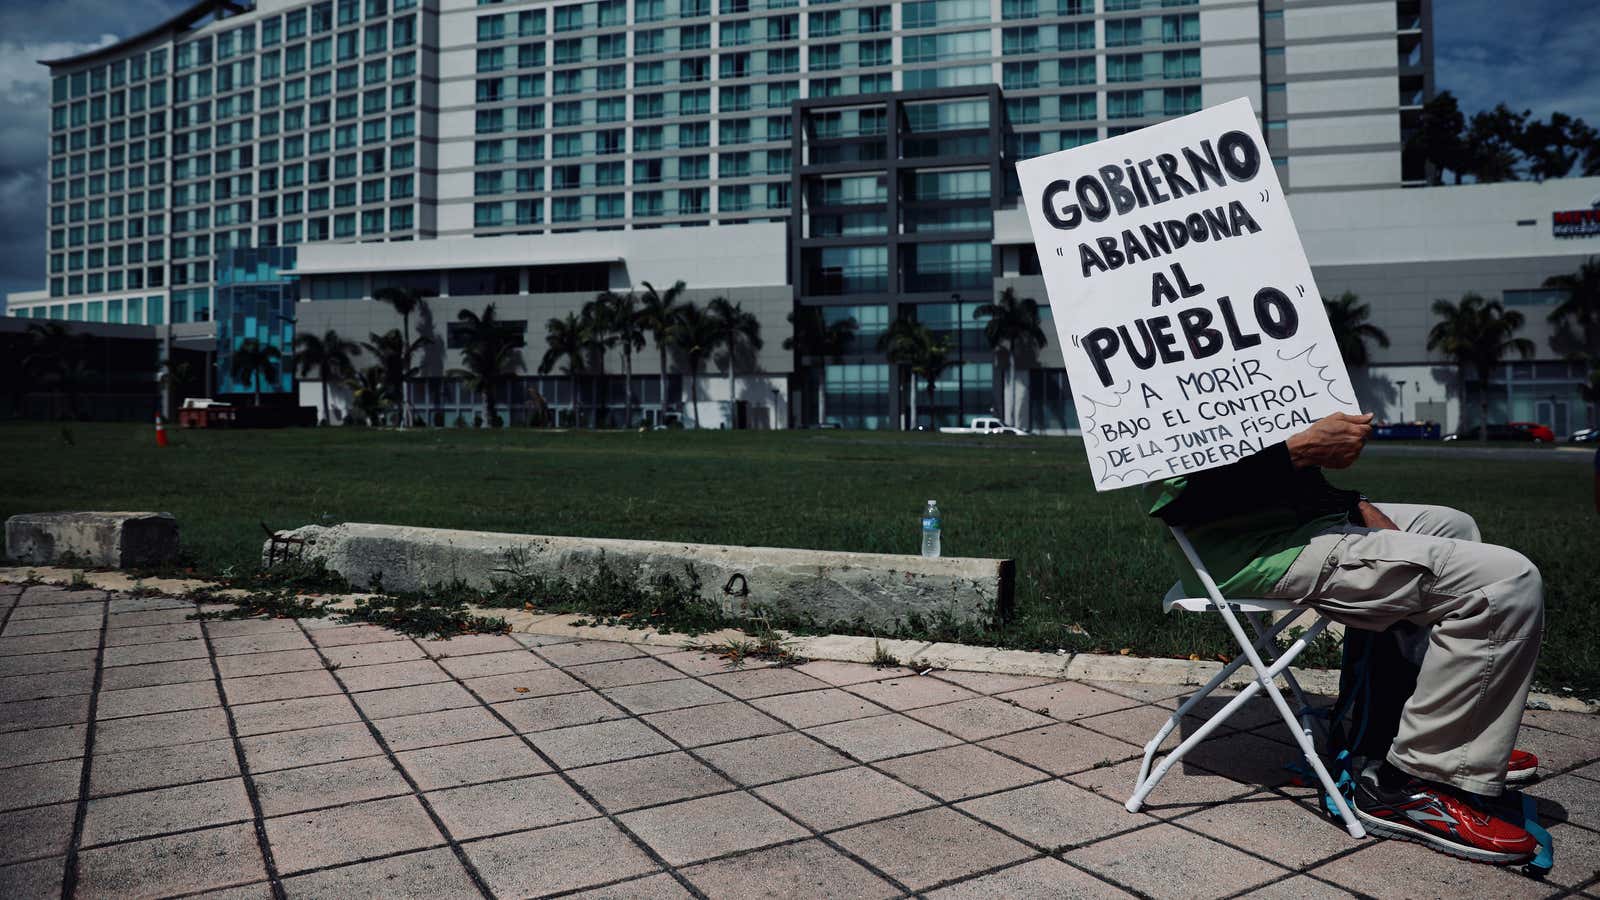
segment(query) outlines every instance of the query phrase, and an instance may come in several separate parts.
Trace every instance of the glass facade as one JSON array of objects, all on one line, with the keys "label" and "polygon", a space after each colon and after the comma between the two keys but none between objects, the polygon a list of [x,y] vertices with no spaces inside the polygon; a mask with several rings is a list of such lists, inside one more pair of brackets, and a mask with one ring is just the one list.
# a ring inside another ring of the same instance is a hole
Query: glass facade
[{"label": "glass facade", "polygon": [[[245,13],[211,19],[203,7],[185,14],[172,34],[52,64],[47,252],[48,292],[53,297],[105,296],[124,305],[126,322],[203,322],[212,319],[216,260],[234,249],[288,246],[307,240],[404,239],[427,235],[418,226],[418,195],[422,16],[438,15],[412,0],[369,2],[323,0],[263,14]],[[149,293],[165,293],[160,315],[132,314]]]},{"label": "glass facade", "polygon": [[[210,318],[215,258],[231,249],[296,245],[308,241],[404,240],[450,234],[496,234],[785,220],[794,202],[791,106],[797,101],[1004,82],[1009,152],[1014,159],[1081,144],[1120,120],[1178,115],[1199,103],[1199,57],[1200,19],[1187,0],[1036,0],[905,0],[838,7],[816,0],[595,0],[551,6],[471,0],[315,0],[207,19],[202,9],[173,33],[52,64],[47,271],[50,297],[122,299],[172,292],[166,316],[176,323]],[[982,100],[906,104],[904,153],[924,157],[994,153],[983,134],[925,139],[913,135],[984,129],[993,113]],[[813,122],[819,136],[846,138],[886,134],[882,113],[844,110]],[[974,172],[920,176],[911,196],[978,197]],[[845,280],[889,278],[878,263],[840,251],[815,264]],[[818,187],[841,206],[877,204],[887,186],[843,179]],[[972,209],[909,216],[906,226],[925,232],[985,227]],[[887,226],[868,211],[816,219],[817,233],[870,233]],[[842,158],[882,159],[884,142],[833,148]],[[1114,91],[1095,90],[1099,57]],[[440,171],[469,172],[447,183]],[[451,35],[424,47],[426,34]]]},{"label": "glass facade", "polygon": [[[255,249],[230,249],[218,257],[216,298],[217,358],[217,386],[221,393],[254,393],[258,387],[262,395],[290,393],[295,389],[291,360],[294,352],[294,306],[298,298],[298,285],[294,277],[282,274],[293,267],[296,255],[295,248],[270,247]],[[232,370],[233,354],[248,339],[278,350],[280,355],[275,378],[241,380],[234,377]]]},{"label": "glass facade", "polygon": [[823,421],[837,424],[845,428],[876,429],[889,427],[893,424],[890,407],[890,367],[886,364],[829,364],[824,367],[824,405]]}]

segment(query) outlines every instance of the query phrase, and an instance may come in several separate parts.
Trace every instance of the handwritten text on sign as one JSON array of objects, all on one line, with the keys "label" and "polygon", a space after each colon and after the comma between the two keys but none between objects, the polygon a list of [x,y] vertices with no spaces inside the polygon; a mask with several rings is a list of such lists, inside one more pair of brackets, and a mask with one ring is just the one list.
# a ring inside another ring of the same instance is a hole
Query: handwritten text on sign
[{"label": "handwritten text on sign", "polygon": [[1107,490],[1225,465],[1280,441],[1328,413],[1360,411],[1249,100],[1240,99],[1122,136],[1018,163],[1020,180],[1097,488]]}]

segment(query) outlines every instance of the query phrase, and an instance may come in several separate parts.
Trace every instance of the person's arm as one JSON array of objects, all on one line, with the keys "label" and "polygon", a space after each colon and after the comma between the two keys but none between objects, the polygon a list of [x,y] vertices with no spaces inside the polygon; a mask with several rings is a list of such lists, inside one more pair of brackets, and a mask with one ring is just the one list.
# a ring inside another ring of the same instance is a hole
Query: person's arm
[{"label": "person's arm", "polygon": [[1316,467],[1338,469],[1348,468],[1357,460],[1372,432],[1372,413],[1355,416],[1343,413],[1334,413],[1319,420],[1304,430],[1288,438],[1285,444],[1291,461],[1296,468]]}]

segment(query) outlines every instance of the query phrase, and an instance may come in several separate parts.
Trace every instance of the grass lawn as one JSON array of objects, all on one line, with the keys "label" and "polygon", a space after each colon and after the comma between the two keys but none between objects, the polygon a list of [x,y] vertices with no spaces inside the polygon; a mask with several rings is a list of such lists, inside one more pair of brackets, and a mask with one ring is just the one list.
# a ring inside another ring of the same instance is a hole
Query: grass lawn
[{"label": "grass lawn", "polygon": [[[1137,490],[1095,494],[1077,440],[979,438],[849,432],[584,432],[421,430],[403,433],[350,429],[172,432],[173,447],[158,451],[148,426],[75,424],[68,443],[59,424],[0,425],[0,516],[54,509],[131,509],[172,511],[179,519],[184,544],[203,574],[258,564],[263,522],[275,529],[319,522],[359,521],[529,533],[905,553],[919,551],[918,515],[926,499],[940,501],[946,555],[1015,558],[1018,566],[1018,616],[1003,629],[958,635],[967,640],[1021,647],[1209,657],[1232,647],[1212,617],[1161,615],[1158,599],[1175,578],[1160,528],[1142,515]],[[1371,455],[1335,480],[1378,498],[1451,505],[1477,516],[1487,538],[1524,551],[1544,571],[1549,623],[1539,683],[1545,689],[1600,696],[1600,519],[1592,509],[1591,469],[1580,456],[1552,454],[1549,460],[1449,459]]]}]

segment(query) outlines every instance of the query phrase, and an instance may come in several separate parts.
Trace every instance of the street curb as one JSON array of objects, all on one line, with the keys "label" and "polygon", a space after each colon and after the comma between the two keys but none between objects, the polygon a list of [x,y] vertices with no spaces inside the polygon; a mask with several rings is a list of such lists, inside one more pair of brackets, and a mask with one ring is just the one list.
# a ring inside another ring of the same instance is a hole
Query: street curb
[{"label": "street curb", "polygon": [[[1221,662],[1064,652],[1048,653],[949,643],[890,639],[848,635],[796,636],[781,632],[784,646],[796,655],[811,660],[863,663],[883,662],[889,656],[908,668],[1018,675],[1046,678],[1162,685],[1199,686],[1210,680],[1223,666]],[[705,646],[733,640],[750,640],[752,636],[735,628],[692,636],[624,626],[576,624],[593,620],[583,614],[558,614],[468,606],[473,614],[505,619],[512,632],[608,641],[661,648]],[[198,579],[135,579],[121,572],[99,572],[40,566],[0,568],[0,583],[31,581],[68,585],[77,574],[89,585],[104,590],[127,590],[138,587],[179,594],[215,585]],[[1528,695],[1527,709],[1600,715],[1600,702],[1536,692]],[[1306,692],[1330,696],[1338,694],[1339,669],[1291,669]],[[1254,682],[1254,668],[1244,665],[1223,686],[1237,689]],[[354,608],[356,595],[325,596],[335,610]],[[217,594],[240,596],[248,592],[228,589]]]}]

